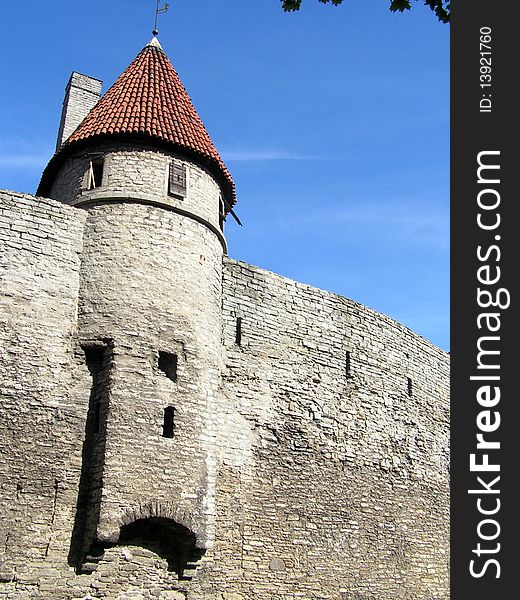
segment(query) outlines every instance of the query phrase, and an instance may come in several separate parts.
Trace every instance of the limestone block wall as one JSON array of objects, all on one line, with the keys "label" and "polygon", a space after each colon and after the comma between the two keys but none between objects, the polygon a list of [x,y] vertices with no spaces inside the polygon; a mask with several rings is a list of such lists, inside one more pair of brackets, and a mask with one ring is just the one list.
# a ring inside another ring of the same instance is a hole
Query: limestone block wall
[{"label": "limestone block wall", "polygon": [[[78,340],[83,346],[103,342],[111,348],[109,387],[103,391],[98,443],[102,444],[102,490],[97,499],[91,498],[94,509],[89,518],[97,520],[95,535],[101,542],[116,543],[123,526],[145,518],[161,517],[175,520],[196,534],[198,547],[204,548],[211,545],[213,538],[215,471],[215,420],[218,416],[217,395],[220,378],[221,322],[221,265],[222,247],[215,234],[198,222],[161,208],[136,204],[93,205],[88,211],[82,256]],[[170,438],[163,435],[165,411],[169,406],[174,412],[174,429]],[[170,377],[161,367],[161,354],[174,358],[176,374]]]},{"label": "limestone block wall", "polygon": [[[129,203],[92,205],[87,211],[40,198],[5,191],[0,194],[0,547],[0,599],[57,598],[232,600],[257,599],[444,600],[448,599],[448,355],[389,318],[352,301],[224,257],[218,236],[200,222],[155,206]],[[187,578],[180,579],[159,545],[139,537],[144,531],[127,529],[147,518],[154,528],[160,518],[188,527],[207,551]],[[96,537],[107,544],[88,570],[75,569],[77,557]],[[164,437],[164,410],[174,408],[173,436]],[[176,355],[175,375],[163,361]]]},{"label": "limestone block wall", "polygon": [[66,563],[77,496],[77,484],[80,470],[85,407],[76,401],[74,373],[75,356],[73,339],[76,327],[81,244],[85,213],[53,201],[3,190],[0,194],[0,526],[0,597],[22,598],[36,596],[51,597],[52,579]]},{"label": "limestone block wall", "polygon": [[[147,597],[178,598],[179,576],[186,577],[201,553],[184,555],[186,570],[180,574],[163,549],[184,525],[196,535],[193,544],[209,549],[214,539],[217,395],[219,386],[221,351],[221,242],[200,223],[163,209],[135,204],[95,206],[88,212],[48,200],[8,193],[2,195],[0,222],[2,292],[0,340],[2,374],[0,468],[1,549],[0,554],[0,598],[126,598],[137,592]],[[147,518],[154,529],[159,519],[180,524],[141,539],[144,529],[124,530]],[[88,565],[78,564],[89,536],[109,543],[100,555],[84,557]],[[173,436],[164,438],[164,408],[175,407]],[[175,375],[161,361],[161,354],[177,357]]]},{"label": "limestone block wall", "polygon": [[223,410],[221,439],[229,442],[223,445],[216,498],[217,513],[216,546],[190,587],[189,598],[259,598],[272,600],[296,598],[387,600],[391,599],[438,600],[448,598],[449,521],[448,486],[448,355],[391,319],[350,300],[284,278],[247,264],[224,260],[224,351]]},{"label": "limestone block wall", "polygon": [[[202,167],[171,152],[153,149],[150,145],[122,142],[101,144],[83,149],[67,160],[59,172],[50,192],[50,197],[71,204],[97,200],[103,198],[140,200],[158,202],[197,215],[219,229],[219,204],[220,188],[210,174]],[[183,200],[168,194],[169,163],[175,159],[186,167],[187,195]],[[90,191],[86,189],[90,156],[104,156],[104,163],[102,183],[100,187]]]}]

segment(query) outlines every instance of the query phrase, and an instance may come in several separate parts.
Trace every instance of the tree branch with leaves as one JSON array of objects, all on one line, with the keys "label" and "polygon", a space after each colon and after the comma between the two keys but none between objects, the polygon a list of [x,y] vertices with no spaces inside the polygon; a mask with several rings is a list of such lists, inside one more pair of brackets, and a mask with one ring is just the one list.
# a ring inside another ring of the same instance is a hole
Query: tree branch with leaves
[{"label": "tree branch with leaves", "polygon": [[[450,0],[424,0],[424,4],[430,8],[435,14],[440,22],[444,23],[448,23],[450,19],[451,4]],[[391,12],[401,12],[411,9],[411,0],[391,0],[389,8]],[[300,10],[303,0],[281,0],[283,10],[287,11],[287,12]],[[321,3],[326,4],[330,3],[336,6],[342,4],[343,0],[319,0]]]}]

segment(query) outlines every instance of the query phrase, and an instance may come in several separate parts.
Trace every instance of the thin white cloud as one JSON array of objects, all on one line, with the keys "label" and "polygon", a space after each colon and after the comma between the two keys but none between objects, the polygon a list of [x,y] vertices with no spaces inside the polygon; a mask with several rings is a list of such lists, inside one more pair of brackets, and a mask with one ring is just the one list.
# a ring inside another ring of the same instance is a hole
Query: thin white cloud
[{"label": "thin white cloud", "polygon": [[29,169],[42,169],[49,160],[53,153],[53,151],[45,141],[38,139],[28,139],[26,136],[14,135],[3,139],[0,143],[0,167],[6,170]]},{"label": "thin white cloud", "polygon": [[256,150],[228,150],[221,153],[224,160],[231,161],[269,161],[292,160],[323,160],[324,157],[314,155],[310,155],[283,150],[269,149],[258,149]]},{"label": "thin white cloud", "polygon": [[315,237],[324,237],[328,240],[357,240],[376,239],[379,244],[395,243],[414,246],[427,246],[447,249],[449,245],[449,216],[446,211],[429,206],[424,206],[419,202],[395,202],[381,201],[377,203],[360,200],[358,204],[346,206],[331,205],[325,210],[318,208],[292,214],[290,224],[285,215],[276,214],[274,221],[278,228],[292,235],[311,235]]},{"label": "thin white cloud", "polygon": [[27,154],[0,154],[0,167],[12,169],[41,168],[49,161],[49,153],[44,154],[39,154],[35,155]]}]

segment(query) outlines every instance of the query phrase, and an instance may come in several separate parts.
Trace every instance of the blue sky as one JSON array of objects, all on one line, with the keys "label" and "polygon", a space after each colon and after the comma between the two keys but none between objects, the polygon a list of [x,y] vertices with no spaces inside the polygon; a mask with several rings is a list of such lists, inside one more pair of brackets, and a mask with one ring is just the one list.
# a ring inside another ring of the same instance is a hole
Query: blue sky
[{"label": "blue sky", "polygon": [[[409,13],[390,14],[387,0],[346,0],[340,8],[305,0],[300,13],[283,13],[278,0],[170,0],[170,11],[161,17],[159,38],[181,78],[209,132],[235,179],[242,229],[229,219],[226,229],[230,255],[300,281],[339,293],[388,314],[446,350],[449,346],[449,27],[437,22],[432,12],[417,1]],[[34,193],[42,170],[54,150],[64,88],[72,69],[103,79],[105,91],[151,37],[155,0],[59,0],[47,1],[2,2],[0,24],[1,70],[0,187]]]}]

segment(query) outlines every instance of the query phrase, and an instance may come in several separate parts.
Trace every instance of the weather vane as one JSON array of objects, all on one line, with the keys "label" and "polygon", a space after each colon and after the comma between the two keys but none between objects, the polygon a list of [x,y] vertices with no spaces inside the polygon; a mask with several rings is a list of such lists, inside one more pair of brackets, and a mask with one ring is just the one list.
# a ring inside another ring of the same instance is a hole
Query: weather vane
[{"label": "weather vane", "polygon": [[154,23],[153,35],[156,36],[158,35],[158,20],[159,14],[161,14],[167,12],[170,5],[166,3],[161,7],[159,7],[160,1],[161,0],[156,0],[155,20]]}]

